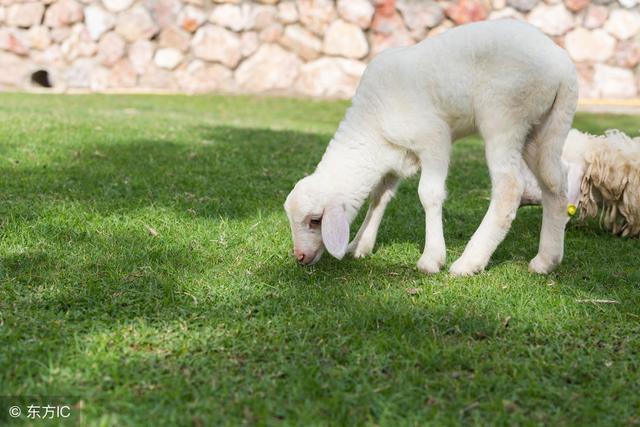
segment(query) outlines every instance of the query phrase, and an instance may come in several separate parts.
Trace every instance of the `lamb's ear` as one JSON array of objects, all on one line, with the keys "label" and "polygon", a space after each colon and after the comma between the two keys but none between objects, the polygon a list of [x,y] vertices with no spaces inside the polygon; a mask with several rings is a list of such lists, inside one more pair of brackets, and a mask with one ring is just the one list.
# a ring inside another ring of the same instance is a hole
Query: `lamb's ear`
[{"label": "lamb's ear", "polygon": [[332,256],[338,259],[342,259],[346,253],[349,237],[349,225],[345,210],[340,206],[332,206],[325,209],[322,218],[321,229],[322,239],[325,247]]}]

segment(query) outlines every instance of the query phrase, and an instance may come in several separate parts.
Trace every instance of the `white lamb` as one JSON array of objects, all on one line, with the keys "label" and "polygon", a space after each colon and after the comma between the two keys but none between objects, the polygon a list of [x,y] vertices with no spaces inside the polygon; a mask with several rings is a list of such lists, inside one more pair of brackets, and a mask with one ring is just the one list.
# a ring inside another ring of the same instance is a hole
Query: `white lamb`
[{"label": "white lamb", "polygon": [[[385,208],[395,192],[400,180],[421,170],[418,193],[426,215],[426,239],[424,251],[418,262],[419,271],[437,273],[445,262],[446,251],[442,222],[442,207],[446,194],[445,185],[452,142],[477,130],[483,136],[492,185],[492,197],[487,213],[459,259],[450,266],[453,275],[469,275],[483,270],[497,246],[504,238],[516,213],[525,186],[520,167],[523,159],[535,175],[542,191],[543,215],[539,252],[528,266],[533,272],[548,273],[562,261],[567,200],[567,180],[561,157],[563,143],[570,128],[577,101],[576,69],[565,52],[532,26],[511,19],[464,25],[410,47],[389,49],[374,59],[366,69],[352,103],[314,173],[299,181],[286,200],[285,207],[293,233],[294,253],[300,263],[307,265],[317,262],[325,248],[339,260],[348,251],[358,258],[371,253]],[[369,194],[372,198],[366,217],[354,240],[348,245],[350,224]]]}]

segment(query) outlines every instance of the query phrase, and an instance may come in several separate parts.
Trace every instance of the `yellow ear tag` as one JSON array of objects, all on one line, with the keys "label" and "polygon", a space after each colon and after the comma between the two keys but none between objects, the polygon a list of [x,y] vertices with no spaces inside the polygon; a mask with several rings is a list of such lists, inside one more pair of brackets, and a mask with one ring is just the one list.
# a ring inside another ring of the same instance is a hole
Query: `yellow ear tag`
[{"label": "yellow ear tag", "polygon": [[567,207],[567,214],[572,217],[573,216],[576,214],[577,210],[576,206],[573,204],[569,204]]}]

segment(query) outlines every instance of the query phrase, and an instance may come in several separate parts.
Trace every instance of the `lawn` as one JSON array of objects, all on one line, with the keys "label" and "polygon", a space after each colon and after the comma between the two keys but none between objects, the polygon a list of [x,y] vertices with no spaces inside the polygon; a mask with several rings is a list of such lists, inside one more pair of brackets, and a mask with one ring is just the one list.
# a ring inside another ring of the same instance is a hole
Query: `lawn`
[{"label": "lawn", "polygon": [[[6,405],[32,395],[72,405],[72,417],[62,424],[119,426],[140,425],[479,425],[619,425],[640,424],[640,242],[609,236],[593,221],[585,224],[572,220],[567,229],[565,260],[549,277],[529,274],[526,263],[536,254],[542,210],[538,207],[522,207],[505,242],[498,248],[486,272],[470,278],[422,275],[415,269],[424,241],[424,216],[416,193],[417,179],[405,182],[383,221],[377,247],[370,259],[337,261],[325,256],[315,267],[303,268],[294,263],[288,225],[281,205],[295,182],[315,168],[348,103],[238,97],[132,96],[59,96],[4,94],[0,96],[0,391],[0,424],[7,421]],[[444,213],[448,265],[457,257],[482,218],[491,193],[480,140],[471,137],[455,145]],[[637,136],[637,116],[578,115],[575,126],[594,133],[614,126]],[[584,303],[589,299],[616,300],[618,304]]]}]

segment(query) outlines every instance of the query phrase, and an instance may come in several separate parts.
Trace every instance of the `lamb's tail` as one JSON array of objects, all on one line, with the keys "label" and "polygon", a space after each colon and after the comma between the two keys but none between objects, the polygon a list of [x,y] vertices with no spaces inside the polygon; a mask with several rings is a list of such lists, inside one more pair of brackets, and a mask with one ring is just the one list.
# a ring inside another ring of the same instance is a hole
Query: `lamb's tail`
[{"label": "lamb's tail", "polygon": [[554,100],[550,108],[541,121],[533,130],[530,139],[531,145],[535,152],[532,160],[536,163],[532,169],[536,170],[538,178],[548,191],[554,194],[566,193],[566,169],[561,159],[563,147],[571,126],[577,103],[578,95],[578,88],[575,69],[572,65],[569,74],[561,81]]}]

